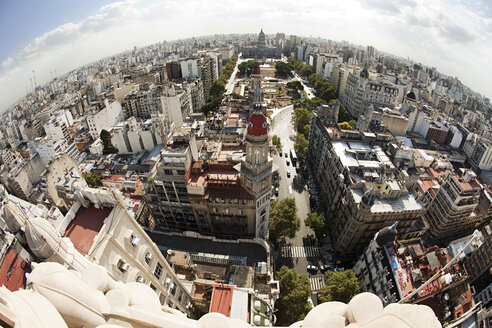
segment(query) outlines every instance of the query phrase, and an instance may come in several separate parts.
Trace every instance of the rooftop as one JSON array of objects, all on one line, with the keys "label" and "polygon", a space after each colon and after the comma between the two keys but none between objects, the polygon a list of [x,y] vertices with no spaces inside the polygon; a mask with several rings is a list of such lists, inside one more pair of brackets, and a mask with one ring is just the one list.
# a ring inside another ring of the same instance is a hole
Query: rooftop
[{"label": "rooftop", "polygon": [[215,284],[210,305],[210,312],[216,312],[221,313],[230,318],[233,295],[234,286],[228,285],[221,285]]},{"label": "rooftop", "polygon": [[[420,239],[416,239],[397,243],[385,247],[390,264],[393,270],[393,274],[401,293],[401,298],[405,297],[419,287],[436,273],[442,269],[451,259],[446,249],[440,249],[436,246],[426,249],[422,244]],[[459,281],[466,277],[464,269],[460,264],[456,263],[448,269],[446,273],[439,278],[434,280],[419,292],[417,298],[424,298],[442,290],[455,282]]]},{"label": "rooftop", "polygon": [[113,208],[96,209],[92,204],[87,208],[81,207],[74,218],[68,226],[64,234],[64,237],[68,237],[72,242],[77,250],[84,255],[88,254],[89,251],[92,246],[95,237],[99,232],[103,225],[105,220],[111,212]]},{"label": "rooftop", "polygon": [[1,264],[0,265],[0,286],[4,286],[11,291],[16,291],[22,288],[23,290],[26,286],[26,281],[25,274],[31,272],[31,268],[29,264],[23,260],[15,250],[11,248],[7,251]]}]

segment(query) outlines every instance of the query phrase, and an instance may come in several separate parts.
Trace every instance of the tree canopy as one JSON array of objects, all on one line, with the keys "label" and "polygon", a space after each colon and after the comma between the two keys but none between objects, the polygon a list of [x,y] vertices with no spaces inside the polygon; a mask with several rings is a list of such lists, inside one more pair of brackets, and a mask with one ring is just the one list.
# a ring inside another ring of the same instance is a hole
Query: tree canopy
[{"label": "tree canopy", "polygon": [[207,116],[213,112],[216,112],[219,108],[222,102],[223,96],[224,98],[225,88],[228,80],[232,74],[234,70],[238,57],[239,56],[235,55],[226,63],[218,79],[212,82],[209,97],[206,102],[202,107],[202,112]]},{"label": "tree canopy", "polygon": [[349,122],[352,118],[352,117],[344,105],[340,103],[340,106],[338,118],[338,122]]},{"label": "tree canopy", "polygon": [[299,108],[294,108],[294,110],[292,114],[292,122],[293,122],[298,133],[303,133],[306,137],[309,133],[309,130],[311,118],[311,114],[309,110],[303,107],[297,107]]},{"label": "tree canopy", "polygon": [[118,149],[113,146],[111,139],[111,135],[107,130],[103,129],[100,134],[100,138],[102,143],[103,143],[103,154],[114,154],[118,153]]},{"label": "tree canopy", "polygon": [[323,214],[314,213],[310,213],[305,221],[306,226],[307,226],[313,230],[315,234],[317,240],[321,240],[326,231],[326,223],[325,218]]},{"label": "tree canopy", "polygon": [[281,142],[280,137],[276,136],[278,135],[273,135],[272,138],[272,144],[277,152],[282,152],[282,146]]},{"label": "tree canopy", "polygon": [[297,207],[293,198],[288,198],[280,201],[272,200],[270,207],[269,230],[269,237],[271,241],[275,243],[286,237],[293,238],[300,227],[300,219],[297,213]]},{"label": "tree canopy", "polygon": [[256,63],[252,60],[248,60],[248,61],[241,62],[238,66],[238,72],[243,76],[247,74],[248,75],[250,74],[252,70]]},{"label": "tree canopy", "polygon": [[352,297],[359,293],[360,289],[359,282],[352,270],[343,270],[338,272],[328,271],[325,274],[325,280],[326,286],[322,289],[318,295],[320,302],[341,301],[339,302],[348,303],[352,298]]},{"label": "tree canopy", "polygon": [[277,321],[276,325],[281,326],[288,326],[295,322],[302,320],[311,308],[308,299],[312,293],[309,278],[305,275],[297,273],[295,269],[290,269],[283,265],[276,274],[276,278],[279,282],[280,291],[279,298],[275,303],[275,306],[278,311],[276,315]]},{"label": "tree canopy", "polygon": [[84,175],[84,178],[87,183],[89,187],[94,188],[98,186],[102,186],[102,180],[101,176],[95,173],[88,173]]},{"label": "tree canopy", "polygon": [[277,75],[287,77],[291,75],[291,71],[293,68],[293,67],[286,63],[281,61],[277,61],[275,65]]},{"label": "tree canopy", "polygon": [[286,87],[290,89],[302,91],[303,90],[303,86],[301,82],[296,80],[297,81],[291,81],[286,84]]},{"label": "tree canopy", "polygon": [[297,133],[296,138],[295,136],[294,148],[298,158],[300,159],[304,159],[306,157],[308,149],[309,143],[307,139],[304,134],[300,133]]},{"label": "tree canopy", "polygon": [[317,109],[324,101],[318,97],[314,97],[310,99],[308,98],[303,98],[295,101],[294,104],[294,108],[302,107],[306,108],[310,111],[313,111]]}]

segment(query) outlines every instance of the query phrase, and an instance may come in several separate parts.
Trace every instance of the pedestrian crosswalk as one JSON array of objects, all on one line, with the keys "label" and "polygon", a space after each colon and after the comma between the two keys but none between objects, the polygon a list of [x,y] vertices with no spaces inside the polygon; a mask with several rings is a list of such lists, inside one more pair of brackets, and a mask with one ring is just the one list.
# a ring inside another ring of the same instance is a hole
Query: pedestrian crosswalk
[{"label": "pedestrian crosswalk", "polygon": [[310,279],[311,287],[313,292],[316,291],[320,291],[325,285],[323,278],[324,277],[311,277]]},{"label": "pedestrian crosswalk", "polygon": [[289,245],[287,246],[283,246],[281,250],[281,256],[284,257],[288,257],[292,258],[297,257],[318,257],[320,256],[320,252],[319,248],[312,246],[293,246]]}]

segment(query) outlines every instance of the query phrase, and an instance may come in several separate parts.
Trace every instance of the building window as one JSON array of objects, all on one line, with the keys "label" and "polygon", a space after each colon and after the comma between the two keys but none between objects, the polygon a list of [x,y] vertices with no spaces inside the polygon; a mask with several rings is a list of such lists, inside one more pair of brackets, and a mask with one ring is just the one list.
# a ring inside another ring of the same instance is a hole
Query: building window
[{"label": "building window", "polygon": [[149,252],[150,253],[146,253],[145,258],[145,262],[148,263],[146,264],[150,266],[152,262],[152,258],[153,258],[152,254]]},{"label": "building window", "polygon": [[123,260],[121,258],[118,262],[117,266],[119,270],[123,273],[127,271],[129,269],[129,265]]},{"label": "building window", "polygon": [[158,262],[154,271],[154,276],[159,280],[162,275],[163,269],[162,265]]},{"label": "building window", "polygon": [[135,247],[139,244],[139,240],[140,241],[138,237],[137,237],[132,233],[129,239],[130,243],[133,247]]}]

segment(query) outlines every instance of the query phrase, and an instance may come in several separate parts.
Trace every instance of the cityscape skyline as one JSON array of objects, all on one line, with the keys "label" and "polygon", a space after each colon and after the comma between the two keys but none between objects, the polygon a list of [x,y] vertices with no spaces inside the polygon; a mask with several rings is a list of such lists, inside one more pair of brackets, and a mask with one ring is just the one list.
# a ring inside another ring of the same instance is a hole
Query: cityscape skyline
[{"label": "cityscape skyline", "polygon": [[[294,35],[319,37],[339,41],[346,40],[355,44],[374,46],[379,50],[436,68],[442,73],[457,77],[474,91],[492,97],[487,89],[492,71],[492,66],[483,61],[491,52],[492,20],[492,10],[485,2],[462,3],[458,1],[440,1],[429,4],[422,1],[408,1],[387,4],[376,0],[358,1],[354,0],[338,4],[281,2],[237,4],[231,10],[225,3],[188,1],[179,6],[161,1],[102,2],[103,6],[96,10],[94,2],[80,6],[62,4],[57,2],[42,7],[44,12],[30,4],[2,4],[2,29],[7,30],[19,16],[11,13],[25,14],[23,19],[32,19],[29,23],[4,35],[0,41],[4,46],[0,52],[0,113],[25,95],[25,89],[29,87],[29,78],[35,70],[38,84],[43,84],[51,80],[51,72],[56,71],[60,75],[99,59],[118,54],[135,46],[146,46],[156,42],[193,37],[200,30],[200,35],[243,33],[254,33],[262,27],[267,34],[279,32]],[[48,11],[45,7],[54,9],[49,13],[51,20],[37,19],[32,10],[42,14]],[[213,24],[206,23],[219,17]]]}]

